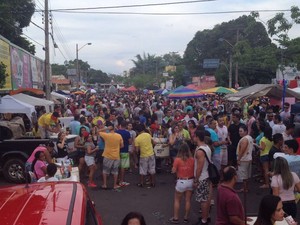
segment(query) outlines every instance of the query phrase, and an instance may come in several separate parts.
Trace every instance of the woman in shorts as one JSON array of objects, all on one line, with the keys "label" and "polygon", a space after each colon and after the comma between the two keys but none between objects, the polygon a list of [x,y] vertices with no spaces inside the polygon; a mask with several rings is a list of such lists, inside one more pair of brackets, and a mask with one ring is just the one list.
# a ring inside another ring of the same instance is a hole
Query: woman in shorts
[{"label": "woman in shorts", "polygon": [[183,142],[180,146],[178,153],[174,161],[172,169],[172,173],[176,173],[177,177],[177,180],[175,188],[174,207],[174,213],[173,217],[168,221],[171,223],[179,223],[179,211],[181,199],[184,194],[185,196],[185,206],[184,223],[187,223],[189,215],[191,204],[191,198],[193,189],[194,173],[194,159],[190,151],[190,149],[187,143]]},{"label": "woman in shorts", "polygon": [[[97,186],[94,182],[94,175],[97,168],[95,161],[96,151],[98,150],[98,146],[95,147],[94,143],[93,142],[92,135],[89,134],[88,136],[84,135],[86,138],[85,146],[86,150],[85,157],[84,157],[86,165],[87,165],[89,170],[89,174],[88,187],[97,187]],[[84,133],[85,134],[89,132]]]}]

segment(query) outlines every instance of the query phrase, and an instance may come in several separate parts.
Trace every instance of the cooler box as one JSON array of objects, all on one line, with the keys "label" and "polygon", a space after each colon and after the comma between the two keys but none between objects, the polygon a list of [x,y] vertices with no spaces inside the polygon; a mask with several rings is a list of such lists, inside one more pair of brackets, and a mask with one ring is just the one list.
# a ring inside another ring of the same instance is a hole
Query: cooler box
[{"label": "cooler box", "polygon": [[170,153],[169,149],[168,140],[167,138],[153,138],[154,142],[156,143],[154,147],[155,156],[160,158],[169,157]]}]

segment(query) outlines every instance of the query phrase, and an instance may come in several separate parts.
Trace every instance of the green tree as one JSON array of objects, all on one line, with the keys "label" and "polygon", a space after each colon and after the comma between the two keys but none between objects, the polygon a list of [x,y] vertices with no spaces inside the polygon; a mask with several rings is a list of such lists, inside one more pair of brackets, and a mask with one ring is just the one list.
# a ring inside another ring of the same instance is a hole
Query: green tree
[{"label": "green tree", "polygon": [[2,0],[0,3],[0,34],[6,38],[13,43],[28,51],[33,54],[35,54],[35,46],[25,38],[21,36],[23,28],[29,26],[31,19],[35,9],[35,5],[33,0]]},{"label": "green tree", "polygon": [[88,83],[92,84],[99,83],[109,83],[111,80],[111,78],[105,73],[100,70],[90,69],[88,73]]},{"label": "green tree", "polygon": [[[274,55],[274,48],[276,51],[276,46],[272,43],[263,24],[256,21],[254,15],[245,16],[245,15],[233,20],[217,25],[211,30],[198,31],[193,39],[189,42],[185,51],[183,60],[187,70],[194,76],[198,76],[204,74],[215,74],[219,85],[229,86],[228,85],[229,56],[232,55],[233,63],[233,79],[234,77],[234,69],[237,62],[238,62],[239,74],[239,84],[242,86],[247,85],[251,85],[255,83],[261,83],[270,82],[271,78],[275,76],[277,55]],[[203,68],[203,59],[212,59],[210,58],[220,59],[221,65],[218,69],[207,69]],[[271,64],[266,65],[271,62]]]},{"label": "green tree", "polygon": [[6,78],[8,75],[6,71],[6,65],[2,62],[0,62],[0,88],[3,88],[5,86],[6,82]]},{"label": "green tree", "polygon": [[269,33],[271,37],[276,36],[275,40],[278,41],[281,46],[286,47],[287,47],[288,43],[290,39],[288,35],[289,30],[293,27],[294,24],[300,24],[300,12],[299,7],[295,6],[291,6],[291,18],[289,19],[286,17],[284,13],[277,13],[272,19],[268,20],[267,24],[268,26],[268,33]]},{"label": "green tree", "polygon": [[53,76],[54,75],[67,75],[67,71],[68,67],[66,65],[52,64],[51,67]]}]

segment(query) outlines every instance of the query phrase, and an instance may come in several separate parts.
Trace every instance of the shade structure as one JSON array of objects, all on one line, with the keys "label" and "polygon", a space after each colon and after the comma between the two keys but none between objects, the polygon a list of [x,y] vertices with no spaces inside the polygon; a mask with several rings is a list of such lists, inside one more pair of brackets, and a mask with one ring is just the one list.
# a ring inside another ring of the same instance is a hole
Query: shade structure
[{"label": "shade structure", "polygon": [[167,98],[174,99],[180,99],[195,98],[203,96],[203,95],[204,94],[199,91],[194,90],[192,89],[186,88],[182,88],[180,89],[175,90],[167,96],[169,97]]},{"label": "shade structure", "polygon": [[14,98],[22,102],[24,102],[33,106],[44,106],[46,110],[46,112],[50,112],[50,107],[55,105],[53,101],[47,101],[49,100],[33,97],[22,93],[18,93],[20,94],[13,95]]},{"label": "shade structure", "polygon": [[131,86],[127,88],[123,88],[122,91],[137,91],[136,87],[132,86]]},{"label": "shade structure", "polygon": [[207,89],[200,91],[203,93],[207,93],[207,94],[211,93],[224,94],[232,94],[238,92],[238,91],[232,88],[228,88],[220,86],[221,87],[216,87]]},{"label": "shade structure", "polygon": [[9,95],[14,95],[20,93],[26,94],[36,97],[43,97],[45,96],[45,92],[42,90],[34,88],[18,88],[20,89],[10,91]]},{"label": "shade structure", "polygon": [[0,107],[0,113],[15,113],[26,114],[30,122],[35,115],[35,111],[36,113],[34,106],[18,100],[11,96],[7,95],[1,98]]}]

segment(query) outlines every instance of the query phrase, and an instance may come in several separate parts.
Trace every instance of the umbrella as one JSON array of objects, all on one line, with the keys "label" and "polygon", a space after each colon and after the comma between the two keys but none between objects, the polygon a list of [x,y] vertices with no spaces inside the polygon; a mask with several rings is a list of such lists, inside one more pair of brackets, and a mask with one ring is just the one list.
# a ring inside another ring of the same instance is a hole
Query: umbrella
[{"label": "umbrella", "polygon": [[225,94],[230,94],[235,93],[238,91],[232,88],[227,88],[220,86],[221,87],[216,87],[207,89],[200,91],[203,93],[210,93]]},{"label": "umbrella", "polygon": [[182,89],[177,89],[176,91],[176,89],[169,94],[168,97],[172,99],[179,99],[194,98],[203,96],[203,93],[200,92],[192,89],[186,88],[180,88]]},{"label": "umbrella", "polygon": [[72,94],[77,95],[82,95],[86,94],[82,91],[75,91],[77,92],[73,92]]}]

